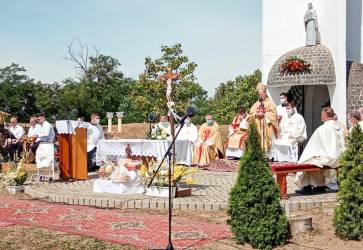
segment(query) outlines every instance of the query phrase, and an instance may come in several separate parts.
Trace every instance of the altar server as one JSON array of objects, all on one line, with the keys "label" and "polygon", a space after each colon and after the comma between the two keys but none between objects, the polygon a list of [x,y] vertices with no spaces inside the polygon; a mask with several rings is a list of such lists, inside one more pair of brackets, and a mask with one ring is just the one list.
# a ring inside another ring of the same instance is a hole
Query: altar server
[{"label": "altar server", "polygon": [[92,113],[91,115],[91,119],[90,123],[87,128],[87,161],[88,169],[89,171],[93,171],[97,170],[96,162],[95,160],[98,142],[102,139],[105,139],[103,129],[101,125],[100,124],[100,115],[97,113]]}]

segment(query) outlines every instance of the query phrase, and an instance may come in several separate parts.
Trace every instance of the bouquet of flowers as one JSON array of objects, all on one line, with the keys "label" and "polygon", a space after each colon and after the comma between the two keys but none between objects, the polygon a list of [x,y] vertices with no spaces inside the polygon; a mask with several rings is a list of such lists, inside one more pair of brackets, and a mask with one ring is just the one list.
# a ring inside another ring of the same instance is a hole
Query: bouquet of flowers
[{"label": "bouquet of flowers", "polygon": [[151,132],[151,134],[149,139],[158,140],[166,139],[169,135],[165,130],[161,128],[157,125],[156,125]]},{"label": "bouquet of flowers", "polygon": [[[172,165],[171,186],[179,186],[182,184],[191,185],[195,183],[194,179],[189,175],[191,175],[199,171],[197,168],[188,167],[177,164]],[[148,167],[142,164],[140,171],[140,179],[144,185],[148,185],[157,169],[159,164],[153,161],[148,163]],[[163,163],[155,177],[152,183],[156,186],[164,187],[168,186],[168,165],[165,163]]]},{"label": "bouquet of flowers", "polygon": [[13,164],[10,168],[8,172],[4,173],[0,173],[0,188],[3,188],[7,186],[18,186],[23,185],[26,180],[28,176],[27,172],[25,170],[24,159],[21,159],[18,165]]},{"label": "bouquet of flowers", "polygon": [[306,62],[306,61],[295,56],[296,57],[292,57],[285,59],[285,60],[280,66],[280,73],[281,75],[290,74],[309,73],[311,72],[310,65],[311,67],[310,63]]}]

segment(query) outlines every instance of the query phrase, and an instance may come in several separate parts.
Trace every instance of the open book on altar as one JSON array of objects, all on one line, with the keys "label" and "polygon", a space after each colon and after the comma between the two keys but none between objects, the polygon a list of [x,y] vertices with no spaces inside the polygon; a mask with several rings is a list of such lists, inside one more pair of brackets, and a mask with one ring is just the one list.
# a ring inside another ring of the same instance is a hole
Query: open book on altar
[{"label": "open book on altar", "polygon": [[58,134],[76,134],[76,128],[88,128],[90,123],[88,122],[83,122],[72,120],[59,120],[57,121],[56,122],[56,126]]}]

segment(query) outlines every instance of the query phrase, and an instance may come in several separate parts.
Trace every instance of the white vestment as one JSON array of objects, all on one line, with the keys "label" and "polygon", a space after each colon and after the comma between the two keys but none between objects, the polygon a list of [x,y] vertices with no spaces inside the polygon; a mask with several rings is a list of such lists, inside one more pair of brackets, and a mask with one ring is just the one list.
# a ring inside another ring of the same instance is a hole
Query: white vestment
[{"label": "white vestment", "polygon": [[292,116],[287,116],[282,119],[280,123],[281,134],[280,134],[279,138],[275,140],[274,145],[274,160],[279,161],[294,162],[298,162],[298,144],[303,142],[307,138],[306,125],[303,116],[295,112]]},{"label": "white vestment", "polygon": [[[345,148],[345,142],[344,133],[343,129],[340,124],[333,120],[329,120],[322,125],[314,132],[304,150],[298,162],[299,164],[306,163],[314,165],[323,168],[323,166],[328,166],[332,168],[337,168],[340,155],[344,152]],[[325,186],[325,181],[324,170],[318,172],[298,172],[295,183],[299,186],[302,187],[310,185],[317,186]]]},{"label": "white vestment", "polygon": [[282,116],[283,118],[288,116],[287,111],[286,113],[286,108],[287,104],[286,106],[282,106],[282,104],[278,105],[276,108],[277,114],[278,116]]},{"label": "white vestment", "polygon": [[[125,166],[119,166],[111,175],[111,180],[96,179],[93,186],[93,191],[98,193],[102,193],[125,194],[140,194],[144,192],[144,189],[141,183],[139,178],[138,171],[133,171],[135,170],[129,171]],[[120,175],[129,177],[129,182],[118,182],[118,176]]]},{"label": "white vestment", "polygon": [[98,124],[94,125],[90,123],[89,122],[87,129],[87,152],[89,152],[94,149],[97,145],[100,139],[105,139],[102,126]]},{"label": "white vestment", "polygon": [[[198,130],[196,126],[194,124],[190,123],[191,124],[185,124],[181,130],[177,138],[177,140],[187,140],[194,144],[195,143],[198,141]],[[175,131],[175,134],[176,136],[180,128],[180,126],[178,126]]]}]

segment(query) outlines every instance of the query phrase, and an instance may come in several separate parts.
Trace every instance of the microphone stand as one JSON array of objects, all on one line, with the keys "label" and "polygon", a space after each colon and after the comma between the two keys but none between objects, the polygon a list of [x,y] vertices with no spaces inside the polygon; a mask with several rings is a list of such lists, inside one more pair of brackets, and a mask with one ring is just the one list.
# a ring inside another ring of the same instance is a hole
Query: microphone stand
[{"label": "microphone stand", "polygon": [[172,244],[171,235],[172,212],[172,202],[171,181],[171,176],[172,160],[171,158],[173,154],[171,150],[172,150],[173,146],[175,143],[176,139],[178,136],[185,123],[185,119],[189,116],[185,116],[180,122],[180,127],[177,133],[173,139],[162,159],[150,182],[149,181],[148,187],[150,187],[155,177],[166,158],[167,156],[168,158],[168,181],[169,201],[169,206],[168,210],[169,214],[168,221],[169,228],[168,235],[168,245],[166,249],[169,250],[174,250],[174,248]]}]

